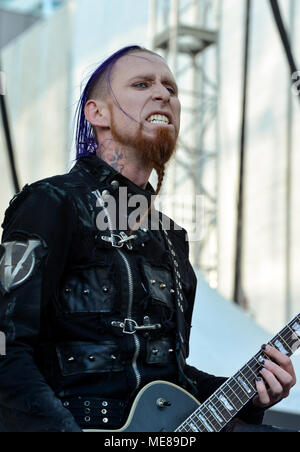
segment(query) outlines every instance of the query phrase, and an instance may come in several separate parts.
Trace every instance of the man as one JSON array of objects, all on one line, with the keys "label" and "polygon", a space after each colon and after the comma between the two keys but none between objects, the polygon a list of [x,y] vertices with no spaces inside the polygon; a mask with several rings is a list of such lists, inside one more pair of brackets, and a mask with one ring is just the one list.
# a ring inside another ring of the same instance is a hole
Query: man
[{"label": "man", "polygon": [[[178,230],[172,221],[168,231],[163,228],[166,217],[159,214],[151,221],[154,191],[148,181],[153,168],[158,172],[157,194],[161,187],[165,166],[175,150],[180,124],[180,105],[176,82],[165,61],[153,52],[134,46],[122,49],[113,55],[94,72],[86,86],[79,105],[76,140],[77,146],[77,163],[68,174],[46,179],[25,187],[12,201],[6,213],[0,259],[0,282],[2,296],[0,306],[0,330],[6,333],[7,353],[0,361],[0,424],[3,431],[55,431],[78,432],[88,428],[116,429],[124,425],[133,399],[144,385],[155,380],[170,381],[188,389],[202,402],[226,380],[207,374],[187,365],[189,333],[196,287],[196,278],[188,259],[188,245],[184,230]],[[231,426],[234,431],[242,424],[261,424],[264,409],[287,396],[296,379],[290,359],[275,349],[268,347],[265,351],[267,358],[260,372],[263,378],[256,381],[257,396],[249,402]],[[135,197],[148,201],[146,207],[133,217]]]}]

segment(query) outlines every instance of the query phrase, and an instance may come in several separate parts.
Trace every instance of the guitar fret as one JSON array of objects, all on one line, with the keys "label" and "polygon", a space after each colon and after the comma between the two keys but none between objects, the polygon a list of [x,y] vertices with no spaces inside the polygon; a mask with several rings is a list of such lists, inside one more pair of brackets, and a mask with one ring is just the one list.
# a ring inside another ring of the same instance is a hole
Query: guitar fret
[{"label": "guitar fret", "polygon": [[226,424],[224,424],[224,420],[222,416],[212,402],[211,401],[208,405],[208,409],[210,410],[217,421],[220,427],[222,427]]},{"label": "guitar fret", "polygon": [[[201,419],[200,420],[205,426],[208,430],[210,432],[211,432],[215,431],[217,426],[215,426],[215,419],[209,415],[211,414],[206,410],[206,413],[201,414],[197,414],[197,418]],[[205,406],[202,408],[205,409]],[[200,411],[205,411],[203,410],[202,410]]]},{"label": "guitar fret", "polygon": [[[237,408],[232,400],[229,401],[227,397],[230,395],[224,394],[224,392],[222,391],[220,391],[219,401],[223,404],[227,411],[231,414],[238,411],[238,406]],[[225,385],[225,389],[227,389],[226,387]]]},{"label": "guitar fret", "polygon": [[252,389],[248,386],[246,382],[244,382],[241,376],[238,376],[235,380],[237,384],[241,388],[242,392],[240,394],[241,399],[244,404],[247,401],[249,401],[249,394],[252,394]]},{"label": "guitar fret", "polygon": [[207,404],[203,404],[203,409],[206,417],[215,431],[218,430],[221,424],[220,423],[217,419],[215,415],[208,407]]},{"label": "guitar fret", "polygon": [[277,336],[281,339],[276,339],[272,341],[270,341],[270,344],[274,346],[276,348],[281,352],[287,355],[289,355],[292,351],[288,344],[287,343],[283,338],[283,337],[279,335]]},{"label": "guitar fret", "polygon": [[199,432],[209,432],[210,430],[198,419],[196,420],[196,424],[195,426],[195,421],[192,421],[191,418],[194,414],[194,412],[190,417],[185,420],[175,431],[195,432],[196,430],[194,429],[198,429]]},{"label": "guitar fret", "polygon": [[[250,360],[245,365],[242,369],[224,383],[193,413],[174,431],[195,432],[213,432],[222,430],[227,424],[240,410],[257,392],[254,380],[258,375],[263,366],[262,361],[270,358],[261,350]],[[284,327],[269,343],[288,356],[292,355],[300,346],[300,313],[295,318]]]},{"label": "guitar fret", "polygon": [[217,397],[215,393],[213,396],[211,396],[207,402],[210,401],[211,401],[218,411],[218,412],[224,420],[226,422],[230,420],[231,419],[231,415],[230,413],[224,406]]}]

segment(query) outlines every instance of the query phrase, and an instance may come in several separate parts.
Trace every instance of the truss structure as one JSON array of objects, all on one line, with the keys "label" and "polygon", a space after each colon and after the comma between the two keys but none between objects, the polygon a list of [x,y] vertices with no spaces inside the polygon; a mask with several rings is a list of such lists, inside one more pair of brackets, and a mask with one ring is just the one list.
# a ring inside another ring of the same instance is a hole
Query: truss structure
[{"label": "truss structure", "polygon": [[204,275],[212,287],[217,287],[218,275],[218,223],[217,219],[218,193],[218,154],[219,142],[218,119],[218,106],[220,81],[219,66],[219,48],[220,0],[151,0],[151,19],[150,32],[152,49],[165,57],[176,78],[179,88],[182,107],[181,131],[176,155],[169,167],[161,197],[162,201],[160,208],[188,230],[190,242],[190,260]]}]

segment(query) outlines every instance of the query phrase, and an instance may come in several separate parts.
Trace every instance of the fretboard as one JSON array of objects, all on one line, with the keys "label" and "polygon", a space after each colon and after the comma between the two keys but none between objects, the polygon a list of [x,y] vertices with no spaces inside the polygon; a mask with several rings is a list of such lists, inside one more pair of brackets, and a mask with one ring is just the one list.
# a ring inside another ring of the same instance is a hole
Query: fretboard
[{"label": "fretboard", "polygon": [[[229,379],[214,393],[195,411],[174,431],[179,432],[220,432],[236,414],[257,394],[255,380],[260,374],[262,367],[262,361],[265,359],[270,359],[261,349],[257,354],[244,365],[234,376]],[[269,343],[285,354],[290,356],[300,347],[300,313],[280,331]]]}]

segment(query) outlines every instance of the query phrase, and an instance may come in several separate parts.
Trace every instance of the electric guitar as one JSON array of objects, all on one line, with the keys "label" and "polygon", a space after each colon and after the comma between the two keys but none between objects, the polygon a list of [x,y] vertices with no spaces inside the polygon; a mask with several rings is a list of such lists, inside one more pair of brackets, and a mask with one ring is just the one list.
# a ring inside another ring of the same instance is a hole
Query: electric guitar
[{"label": "electric guitar", "polygon": [[[255,379],[259,374],[264,359],[269,359],[261,349],[257,354],[246,363],[234,376],[229,379],[220,387],[202,404],[186,391],[174,384],[162,381],[154,381],[143,388],[138,394],[133,404],[127,422],[120,430],[110,430],[90,429],[84,431],[91,432],[192,432],[220,432],[229,422],[257,393],[255,385]],[[300,345],[300,313],[280,331],[269,343],[288,356],[292,355]]]}]

